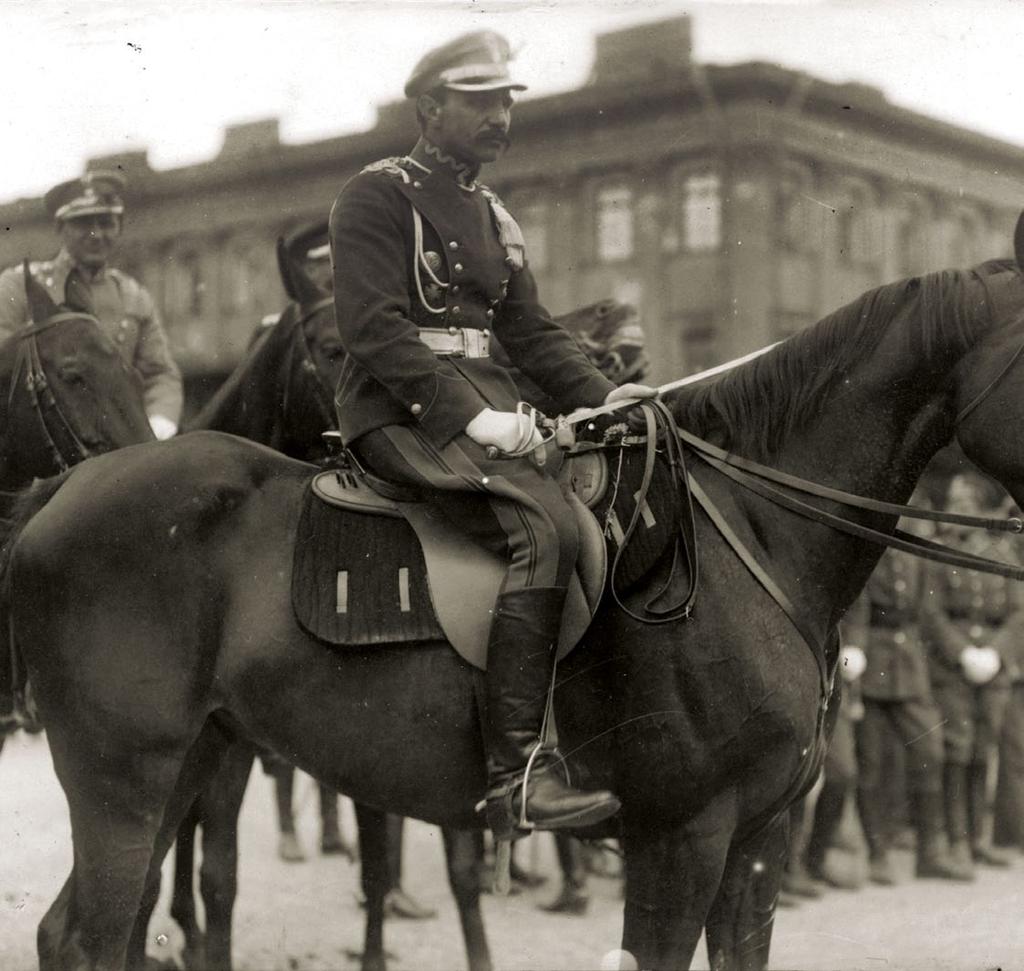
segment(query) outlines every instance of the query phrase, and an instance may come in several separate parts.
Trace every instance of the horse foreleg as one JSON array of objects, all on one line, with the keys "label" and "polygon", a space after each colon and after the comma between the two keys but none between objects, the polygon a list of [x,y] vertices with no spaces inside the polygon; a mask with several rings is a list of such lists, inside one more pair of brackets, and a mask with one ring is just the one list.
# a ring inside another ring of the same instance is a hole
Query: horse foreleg
[{"label": "horse foreleg", "polygon": [[364,944],[361,967],[363,971],[385,971],[386,965],[383,938],[384,910],[384,898],[390,887],[388,860],[387,818],[384,812],[354,803],[358,831],[361,863],[361,883],[365,899],[366,917]]},{"label": "horse foreleg", "polygon": [[484,854],[484,840],[482,831],[471,831],[442,828],[449,881],[458,909],[470,971],[491,971],[492,964],[480,906],[481,885]]},{"label": "horse foreleg", "polygon": [[238,818],[254,760],[254,750],[247,742],[234,744],[226,755],[218,772],[201,797],[203,837],[200,885],[206,916],[205,950],[206,966],[213,971],[230,971],[232,964],[232,920],[237,891],[238,854],[237,849]]},{"label": "horse foreleg", "polygon": [[671,830],[652,830],[643,820],[627,821],[624,831],[626,894],[622,948],[633,955],[639,967],[649,971],[678,971],[689,967],[723,872],[736,817],[734,797],[729,793],[714,800],[700,812]]},{"label": "horse foreleg", "polygon": [[755,836],[732,846],[719,891],[713,903],[706,925],[709,962],[713,971],[761,971],[767,966],[775,908],[787,855],[789,813],[784,813]]},{"label": "horse foreleg", "polygon": [[198,966],[202,952],[202,933],[197,920],[194,891],[195,835],[199,823],[197,802],[189,809],[176,835],[173,892],[169,914],[182,930],[184,938],[183,958],[186,967]]}]

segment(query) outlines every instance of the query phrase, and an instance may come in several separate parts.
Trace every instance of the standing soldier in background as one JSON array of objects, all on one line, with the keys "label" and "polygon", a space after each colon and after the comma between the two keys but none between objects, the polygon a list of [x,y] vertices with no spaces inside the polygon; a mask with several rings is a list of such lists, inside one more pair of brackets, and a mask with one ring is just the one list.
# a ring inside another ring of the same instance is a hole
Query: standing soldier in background
[{"label": "standing soldier in background", "polygon": [[[967,868],[974,862],[996,866],[1008,866],[1009,860],[991,847],[987,808],[987,792],[990,768],[994,761],[1011,690],[1009,673],[1003,661],[1020,637],[1024,600],[1018,584],[1004,578],[974,571],[935,565],[928,572],[928,591],[922,616],[922,629],[929,654],[933,693],[944,718],[944,786],[946,821],[952,856],[959,866]],[[948,511],[994,517],[1002,513],[1003,498],[996,487],[975,475],[955,475],[949,486]],[[1004,534],[996,536],[949,526],[944,538],[959,549],[1005,562],[1018,562],[1012,540]]]},{"label": "standing soldier in background", "polygon": [[[883,777],[887,741],[893,731],[904,747],[910,814],[917,838],[916,876],[969,881],[974,876],[968,861],[951,859],[946,843],[943,798],[943,717],[933,698],[920,624],[921,601],[925,596],[925,563],[907,553],[888,549],[843,623],[846,642],[864,650],[866,665],[860,684],[864,711],[856,733],[858,761],[858,808],[869,852],[869,878],[882,886],[896,883],[888,847],[890,831],[886,818],[886,792],[892,782]],[[921,533],[926,527],[915,523],[914,530]]]},{"label": "standing soldier in background", "polygon": [[[133,278],[108,264],[123,227],[125,179],[118,173],[96,171],[60,184],[45,194],[44,204],[55,221],[62,248],[52,260],[31,263],[30,270],[57,304],[63,303],[67,278],[75,273],[91,296],[91,310],[128,364],[134,367],[142,379],[145,408],[156,438],[169,439],[178,430],[183,402],[181,373],[172,359],[154,302],[146,289]],[[0,340],[8,338],[30,320],[21,266],[0,272]]]}]

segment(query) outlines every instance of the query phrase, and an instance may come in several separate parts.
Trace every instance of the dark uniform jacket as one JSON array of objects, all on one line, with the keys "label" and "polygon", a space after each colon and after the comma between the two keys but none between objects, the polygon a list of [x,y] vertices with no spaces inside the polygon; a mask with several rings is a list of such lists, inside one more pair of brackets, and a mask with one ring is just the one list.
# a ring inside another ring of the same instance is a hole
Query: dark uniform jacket
[{"label": "dark uniform jacket", "polygon": [[[570,337],[538,303],[535,282],[527,265],[519,266],[506,241],[500,238],[494,195],[477,183],[464,184],[457,171],[419,142],[411,156],[374,163],[346,184],[333,206],[330,221],[338,328],[347,353],[336,396],[341,434],[347,443],[382,425],[417,423],[438,446],[446,444],[486,407],[509,411],[520,398],[507,370],[490,358],[439,358],[418,336],[420,327],[454,327],[496,332],[507,355],[564,409],[599,405],[615,386],[597,371]],[[413,206],[422,215],[422,245],[417,249]],[[442,285],[435,283],[423,264],[429,265]],[[420,287],[415,278],[418,259]]]},{"label": "dark uniform jacket", "polygon": [[[940,677],[942,671],[960,670],[960,652],[969,645],[996,648],[1003,664],[996,681],[1019,677],[1021,639],[1024,635],[1024,592],[1016,581],[988,574],[929,563],[927,580],[928,594],[925,600],[922,623],[930,656],[934,663],[933,672]],[[1008,563],[1018,563],[1014,539],[1005,535],[994,537],[977,530],[956,541],[957,548]]]},{"label": "dark uniform jacket", "polygon": [[[137,370],[142,378],[146,411],[149,416],[161,415],[176,423],[180,421],[183,402],[183,392],[180,372],[171,355],[155,304],[146,288],[129,275],[113,268],[107,268],[95,275],[83,274],[83,281],[88,285],[93,311],[105,334],[116,344],[123,359]],[[0,275],[0,340],[6,339],[28,322],[29,312],[21,265],[4,270]],[[33,277],[44,286],[55,303],[60,304],[65,300],[65,283],[73,265],[70,255],[64,249],[52,260],[31,262],[30,269]]]},{"label": "dark uniform jacket", "polygon": [[844,642],[862,647],[868,663],[860,680],[863,697],[879,701],[892,701],[928,698],[930,694],[928,665],[919,622],[919,610],[924,591],[924,563],[909,554],[890,549],[885,552],[861,595],[848,612],[843,624]]}]

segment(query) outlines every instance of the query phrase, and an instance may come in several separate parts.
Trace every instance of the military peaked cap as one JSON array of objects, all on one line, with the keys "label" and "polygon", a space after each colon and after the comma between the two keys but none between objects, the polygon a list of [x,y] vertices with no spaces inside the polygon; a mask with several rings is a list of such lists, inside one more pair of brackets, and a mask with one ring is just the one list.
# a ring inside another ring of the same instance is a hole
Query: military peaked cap
[{"label": "military peaked cap", "polygon": [[301,266],[304,261],[330,259],[330,253],[328,223],[325,219],[310,223],[303,224],[278,239],[277,248],[278,265],[284,287],[289,297],[300,302],[307,302],[318,294],[311,292],[312,285],[306,276]]},{"label": "military peaked cap", "polygon": [[44,204],[50,215],[59,220],[63,220],[105,213],[120,215],[125,211],[122,194],[126,184],[125,178],[116,171],[96,170],[85,174],[82,178],[66,181],[49,190],[44,197]]},{"label": "military peaked cap", "polygon": [[513,56],[506,38],[492,31],[478,31],[461,36],[429,52],[418,62],[405,86],[405,96],[412,98],[439,88],[463,91],[484,91],[502,89],[526,90],[526,86],[512,80],[509,70],[509,62]]}]

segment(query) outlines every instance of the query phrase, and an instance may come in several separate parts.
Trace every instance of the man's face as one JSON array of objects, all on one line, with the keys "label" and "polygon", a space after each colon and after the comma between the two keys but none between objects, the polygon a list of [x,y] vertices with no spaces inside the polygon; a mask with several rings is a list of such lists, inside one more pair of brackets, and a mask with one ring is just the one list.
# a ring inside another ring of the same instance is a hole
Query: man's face
[{"label": "man's face", "polygon": [[306,276],[317,288],[325,293],[333,293],[333,281],[332,266],[329,258],[305,259],[302,264],[302,269]]},{"label": "man's face", "polygon": [[102,269],[106,265],[121,231],[121,217],[111,213],[100,213],[61,220],[58,224],[58,234],[73,261],[92,270]]},{"label": "man's face", "polygon": [[513,99],[510,89],[500,89],[489,91],[446,91],[428,135],[439,148],[463,162],[476,165],[495,161],[508,146]]}]

